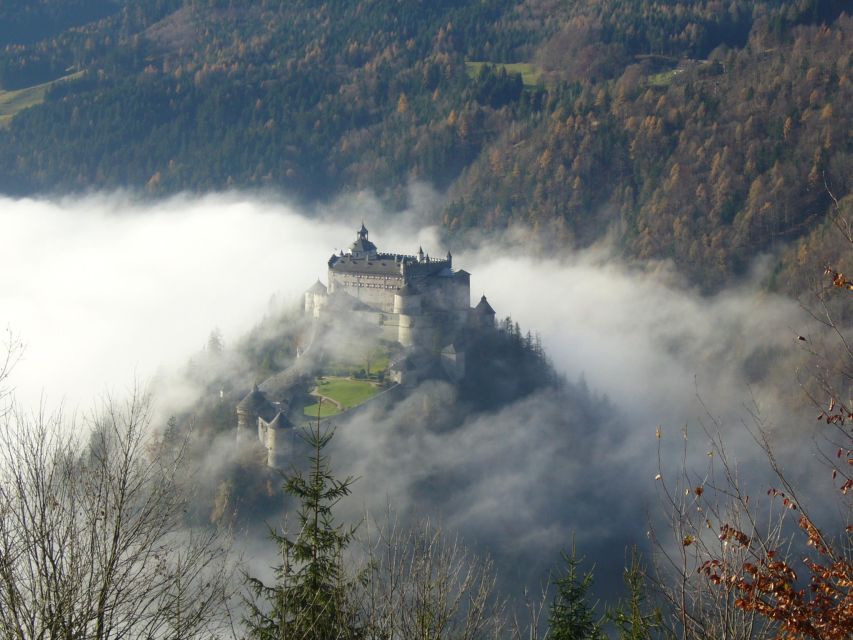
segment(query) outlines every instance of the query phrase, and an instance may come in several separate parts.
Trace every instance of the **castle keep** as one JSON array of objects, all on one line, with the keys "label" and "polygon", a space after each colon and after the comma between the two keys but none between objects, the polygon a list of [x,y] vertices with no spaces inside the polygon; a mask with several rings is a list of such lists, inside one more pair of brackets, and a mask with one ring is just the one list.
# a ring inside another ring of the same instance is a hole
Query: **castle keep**
[{"label": "castle keep", "polygon": [[440,349],[452,343],[456,335],[473,322],[477,324],[494,324],[494,312],[486,302],[473,311],[470,306],[470,274],[463,270],[454,271],[450,252],[442,259],[434,259],[424,253],[421,247],[416,255],[379,252],[375,244],[370,241],[368,231],[363,223],[348,253],[333,254],[328,262],[328,287],[318,282],[305,293],[305,313],[319,320],[346,308],[362,320],[381,327],[383,338],[406,347],[423,347],[429,349]]}]

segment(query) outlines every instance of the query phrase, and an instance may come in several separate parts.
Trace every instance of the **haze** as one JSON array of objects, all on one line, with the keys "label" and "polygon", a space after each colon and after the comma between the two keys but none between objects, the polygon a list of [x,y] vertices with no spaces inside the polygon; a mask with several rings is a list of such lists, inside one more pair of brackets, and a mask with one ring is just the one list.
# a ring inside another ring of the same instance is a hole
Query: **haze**
[{"label": "haze", "polygon": [[[784,434],[804,425],[782,400],[798,393],[793,366],[797,334],[808,332],[804,315],[795,303],[760,291],[761,269],[739,287],[706,298],[687,288],[665,262],[641,268],[622,265],[604,245],[564,258],[540,258],[519,244],[496,238],[494,244],[467,253],[453,246],[454,264],[472,273],[472,304],[484,292],[500,317],[511,315],[525,330],[540,331],[545,348],[570,384],[568,396],[540,395],[513,405],[498,414],[475,417],[452,433],[415,433],[396,416],[367,416],[341,431],[335,451],[347,451],[340,468],[360,476],[353,509],[380,509],[387,499],[399,510],[427,510],[436,494],[424,495],[423,479],[438,473],[457,478],[459,492],[434,505],[440,518],[490,553],[520,565],[532,548],[546,567],[580,526],[580,542],[618,576],[624,547],[644,531],[643,515],[653,497],[657,426],[676,438],[664,450],[675,461],[683,427],[693,430],[707,411],[719,419],[732,450],[744,461],[755,455],[741,426],[745,405],[756,406]],[[32,408],[42,401],[83,410],[105,392],[119,393],[138,379],[167,376],[203,347],[214,327],[221,331],[227,347],[247,331],[271,308],[298,303],[301,293],[319,277],[323,280],[330,252],[348,246],[363,219],[379,249],[412,253],[422,244],[425,251],[443,256],[436,229],[415,226],[436,197],[423,187],[414,193],[418,210],[384,213],[369,195],[341,201],[323,211],[303,212],[272,198],[236,193],[142,203],[123,193],[55,201],[0,199],[0,224],[5,242],[0,258],[0,321],[25,343],[25,354],[12,375],[18,401]],[[600,401],[600,413],[574,410],[587,402],[583,385]],[[451,391],[440,385],[423,391],[439,401]],[[700,434],[696,454],[705,452]]]}]

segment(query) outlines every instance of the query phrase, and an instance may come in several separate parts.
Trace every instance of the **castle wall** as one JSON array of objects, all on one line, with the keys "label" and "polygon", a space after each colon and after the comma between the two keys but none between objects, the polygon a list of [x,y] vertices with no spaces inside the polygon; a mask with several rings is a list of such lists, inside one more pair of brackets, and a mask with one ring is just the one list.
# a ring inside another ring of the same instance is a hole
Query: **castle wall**
[{"label": "castle wall", "polygon": [[314,293],[313,295],[312,306],[312,315],[314,319],[319,319],[323,308],[325,305],[327,299],[326,295]]},{"label": "castle wall", "polygon": [[272,468],[281,468],[284,458],[284,453],[281,449],[283,444],[283,437],[281,438],[282,442],[279,442],[279,436],[283,436],[283,434],[279,434],[277,429],[270,427],[267,431],[267,441],[264,443],[267,449],[267,465]]},{"label": "castle wall", "polygon": [[371,306],[375,306],[385,312],[390,313],[394,311],[393,304],[394,292],[403,285],[403,276],[381,275],[374,275],[358,273],[336,272],[330,268],[329,273],[330,292],[343,291],[355,298]]},{"label": "castle wall", "polygon": [[417,346],[432,349],[436,347],[437,327],[434,316],[426,315],[413,316],[409,315],[401,314],[397,341],[404,347]]},{"label": "castle wall", "polygon": [[251,433],[253,426],[252,418],[257,419],[256,417],[243,411],[239,410],[237,412],[237,436],[238,440],[245,438],[247,434]]}]

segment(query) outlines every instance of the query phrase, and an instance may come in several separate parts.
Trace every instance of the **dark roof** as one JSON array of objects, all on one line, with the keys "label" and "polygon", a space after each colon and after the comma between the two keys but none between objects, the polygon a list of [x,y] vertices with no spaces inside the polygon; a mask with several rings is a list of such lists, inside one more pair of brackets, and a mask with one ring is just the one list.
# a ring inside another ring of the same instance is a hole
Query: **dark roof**
[{"label": "dark roof", "polygon": [[367,235],[368,233],[368,231],[364,224],[364,222],[363,221],[360,229],[359,232],[360,235]]},{"label": "dark roof", "polygon": [[485,295],[483,295],[479,303],[474,309],[478,314],[484,315],[486,314],[495,315],[495,312],[486,299]]},{"label": "dark roof", "polygon": [[318,279],[305,293],[321,293],[326,294],[327,290],[326,286],[322,284],[322,282]]},{"label": "dark roof", "polygon": [[354,257],[346,255],[342,257],[335,257],[329,263],[330,268],[336,271],[347,272],[367,273],[381,275],[393,275],[402,277],[399,264],[395,260],[393,256],[384,257],[380,255],[374,258],[369,259],[365,257]]},{"label": "dark roof", "polygon": [[279,429],[284,428],[290,428],[293,426],[289,419],[286,416],[284,411],[279,411],[271,422],[268,423],[270,428],[275,428]]},{"label": "dark roof", "polygon": [[256,384],[250,393],[246,395],[237,406],[237,410],[241,412],[248,413],[261,416],[266,418],[272,408],[271,404],[268,400],[264,392],[259,390]]},{"label": "dark roof", "polygon": [[365,253],[376,252],[377,250],[376,246],[371,242],[365,238],[359,238],[351,245],[351,249],[353,253],[358,253],[356,252]]}]

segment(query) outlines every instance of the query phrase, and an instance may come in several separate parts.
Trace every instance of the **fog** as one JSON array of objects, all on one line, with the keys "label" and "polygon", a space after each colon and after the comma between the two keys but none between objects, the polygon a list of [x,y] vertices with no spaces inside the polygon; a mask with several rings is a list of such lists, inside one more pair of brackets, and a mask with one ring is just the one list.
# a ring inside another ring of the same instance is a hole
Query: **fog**
[{"label": "fog", "polygon": [[[84,409],[103,393],[120,393],[136,380],[164,379],[180,386],[176,373],[218,327],[227,346],[237,342],[270,308],[298,304],[302,292],[325,273],[328,255],[349,245],[363,219],[379,249],[414,254],[420,246],[437,257],[452,249],[455,266],[472,272],[472,304],[484,293],[500,317],[510,315],[525,329],[541,333],[543,345],[568,383],[564,390],[542,392],[490,415],[442,416],[456,392],[444,383],[432,383],[391,412],[369,411],[340,426],[333,453],[337,469],[360,477],[345,513],[379,512],[386,503],[411,516],[430,515],[503,563],[511,580],[536,581],[576,534],[580,549],[598,564],[603,584],[615,585],[627,545],[644,543],[647,519],[654,510],[658,443],[663,442],[664,466],[677,466],[685,430],[690,436],[690,459],[701,460],[709,447],[701,426],[722,429],[730,450],[744,463],[763,459],[743,427],[757,409],[779,437],[780,448],[808,443],[816,425],[791,409],[801,403],[796,374],[799,334],[809,334],[810,322],[795,302],[761,291],[766,266],[759,261],[741,284],[711,297],[700,296],[666,263],[631,265],[619,260],[606,244],[566,256],[538,256],[535,249],[503,238],[473,251],[440,245],[438,229],[417,226],[438,199],[423,186],[413,191],[411,211],[385,213],[371,196],[355,196],[307,213],[276,198],[236,193],[143,202],[123,193],[53,201],[1,199],[0,319],[26,347],[11,379],[22,405],[58,404]],[[191,402],[192,397],[163,391],[169,402]],[[423,418],[424,397],[430,401],[429,422]]]}]

